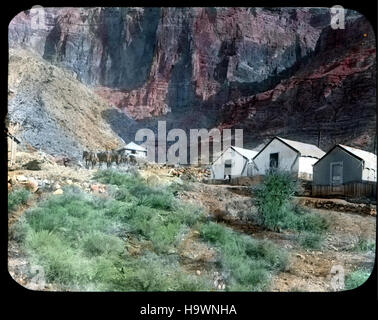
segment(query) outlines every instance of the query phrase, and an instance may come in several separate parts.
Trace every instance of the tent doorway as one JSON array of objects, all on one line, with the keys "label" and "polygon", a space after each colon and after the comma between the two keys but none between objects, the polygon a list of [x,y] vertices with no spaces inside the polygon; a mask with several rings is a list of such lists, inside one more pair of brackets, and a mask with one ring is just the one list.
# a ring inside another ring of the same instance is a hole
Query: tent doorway
[{"label": "tent doorway", "polygon": [[332,192],[333,193],[339,193],[343,191],[342,189],[343,185],[343,163],[341,162],[334,162],[330,164],[330,177],[331,181],[330,181]]},{"label": "tent doorway", "polygon": [[278,153],[271,153],[270,156],[270,161],[269,163],[270,169],[277,169],[278,167]]},{"label": "tent doorway", "polygon": [[231,175],[232,164],[232,160],[225,160],[224,167],[224,174],[225,176],[230,175]]}]

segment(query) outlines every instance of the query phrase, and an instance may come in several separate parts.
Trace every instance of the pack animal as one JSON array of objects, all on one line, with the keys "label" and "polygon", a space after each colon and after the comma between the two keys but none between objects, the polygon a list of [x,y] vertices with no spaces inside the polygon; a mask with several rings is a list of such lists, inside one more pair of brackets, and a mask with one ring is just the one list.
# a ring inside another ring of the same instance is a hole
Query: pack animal
[{"label": "pack animal", "polygon": [[94,152],[90,152],[89,158],[90,156],[90,162],[92,166],[92,170],[99,161],[97,154]]},{"label": "pack animal", "polygon": [[137,164],[137,160],[135,156],[134,155],[130,155],[129,154],[128,159],[129,164],[135,166]]},{"label": "pack animal", "polygon": [[90,162],[90,152],[88,151],[83,151],[83,154],[82,159],[85,160],[85,165],[88,169],[88,166]]},{"label": "pack animal", "polygon": [[111,153],[111,163],[114,162],[117,164],[115,165],[119,165],[121,162],[121,156],[116,150],[112,150]]},{"label": "pack animal", "polygon": [[101,163],[106,163],[107,167],[109,168],[111,165],[111,153],[109,151],[106,151],[102,152],[98,152],[97,155],[100,167]]},{"label": "pack animal", "polygon": [[122,154],[121,153],[120,158],[121,156],[120,163],[128,165],[129,161],[128,160],[128,155],[126,154]]}]

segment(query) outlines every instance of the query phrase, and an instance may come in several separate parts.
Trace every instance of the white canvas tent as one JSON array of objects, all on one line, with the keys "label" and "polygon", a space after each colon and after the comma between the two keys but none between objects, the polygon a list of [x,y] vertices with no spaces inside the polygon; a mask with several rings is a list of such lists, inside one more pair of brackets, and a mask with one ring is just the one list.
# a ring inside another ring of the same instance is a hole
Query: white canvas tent
[{"label": "white canvas tent", "polygon": [[265,175],[269,170],[274,169],[290,172],[300,178],[307,180],[312,180],[313,172],[313,164],[326,153],[314,145],[300,142],[281,138],[279,137],[275,137],[252,159],[258,175]]},{"label": "white canvas tent", "polygon": [[251,176],[253,175],[253,168],[252,161],[253,157],[257,154],[257,151],[241,148],[232,146],[227,149],[212,163],[211,170],[211,179],[224,179],[228,177]]},{"label": "white canvas tent", "polygon": [[145,158],[147,157],[147,149],[133,142],[130,142],[125,146],[118,149],[119,152],[123,152],[126,154],[132,154],[136,156],[136,157]]},{"label": "white canvas tent", "polygon": [[357,182],[376,182],[377,160],[377,156],[373,153],[351,147],[345,145],[337,144],[330,150],[319,160],[314,165],[314,184],[319,185],[329,185],[331,186]]},{"label": "white canvas tent", "polygon": [[358,158],[363,160],[363,164],[362,179],[364,181],[371,181],[376,182],[377,160],[377,156],[373,153],[340,144],[340,148],[341,147],[345,149],[354,155]]}]

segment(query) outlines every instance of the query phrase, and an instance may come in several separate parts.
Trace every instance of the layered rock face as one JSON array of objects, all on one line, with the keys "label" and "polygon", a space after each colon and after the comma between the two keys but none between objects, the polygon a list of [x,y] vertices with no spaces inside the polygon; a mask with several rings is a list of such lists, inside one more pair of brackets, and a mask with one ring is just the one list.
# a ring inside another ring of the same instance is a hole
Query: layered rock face
[{"label": "layered rock face", "polygon": [[232,127],[236,126],[244,128],[247,141],[260,141],[273,135],[283,135],[302,141],[317,144],[326,151],[337,143],[347,144],[373,151],[375,147],[376,121],[376,48],[375,37],[370,25],[364,18],[357,17],[347,22],[345,30],[334,30],[330,27],[323,30],[316,47],[315,51],[307,63],[303,63],[295,74],[289,78],[282,81],[272,89],[225,103],[221,109],[222,118],[220,128]]},{"label": "layered rock face", "polygon": [[[23,47],[36,52],[48,61],[72,71],[80,81],[89,86],[99,95],[123,111],[130,118],[138,120],[158,117],[167,119],[172,127],[244,127],[252,145],[275,133],[313,140],[320,124],[326,121],[327,125],[321,129],[325,142],[347,124],[350,130],[340,135],[341,143],[353,132],[357,142],[361,140],[370,149],[373,141],[362,137],[373,133],[363,128],[370,128],[376,117],[371,112],[375,99],[375,43],[372,29],[364,18],[353,12],[349,13],[351,22],[344,31],[330,29],[330,10],[325,8],[283,8],[279,9],[257,8],[47,8],[37,12],[25,11],[17,15],[9,25],[9,42],[11,47]],[[340,120],[335,127],[328,123],[333,116]],[[361,27],[368,37],[361,37]]]},{"label": "layered rock face", "polygon": [[302,9],[278,9],[274,10],[237,8],[101,8],[91,9],[69,8],[47,8],[40,11],[22,12],[13,19],[9,28],[10,46],[26,46],[36,51],[46,59],[74,71],[80,81],[95,87],[97,92],[136,118],[164,114],[173,108],[188,107],[212,100],[216,104],[226,101],[243,91],[266,89],[273,78],[291,68],[314,49],[322,28],[330,21],[327,11]]}]

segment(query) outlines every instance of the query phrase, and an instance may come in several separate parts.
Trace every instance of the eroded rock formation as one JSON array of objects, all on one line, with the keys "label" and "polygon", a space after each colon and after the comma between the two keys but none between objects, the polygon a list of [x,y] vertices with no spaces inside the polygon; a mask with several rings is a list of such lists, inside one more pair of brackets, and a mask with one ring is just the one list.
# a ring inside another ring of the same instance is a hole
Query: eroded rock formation
[{"label": "eroded rock formation", "polygon": [[275,133],[315,143],[320,131],[324,149],[334,142],[349,143],[372,150],[374,142],[375,110],[375,43],[373,31],[367,20],[356,12],[347,12],[347,27],[344,31],[330,29],[330,10],[325,8],[80,8],[47,8],[40,11],[24,11],[15,17],[9,25],[9,41],[11,47],[23,47],[36,52],[48,61],[72,71],[78,79],[131,118],[138,120],[163,116],[175,127],[244,127],[250,145],[254,146]]}]

